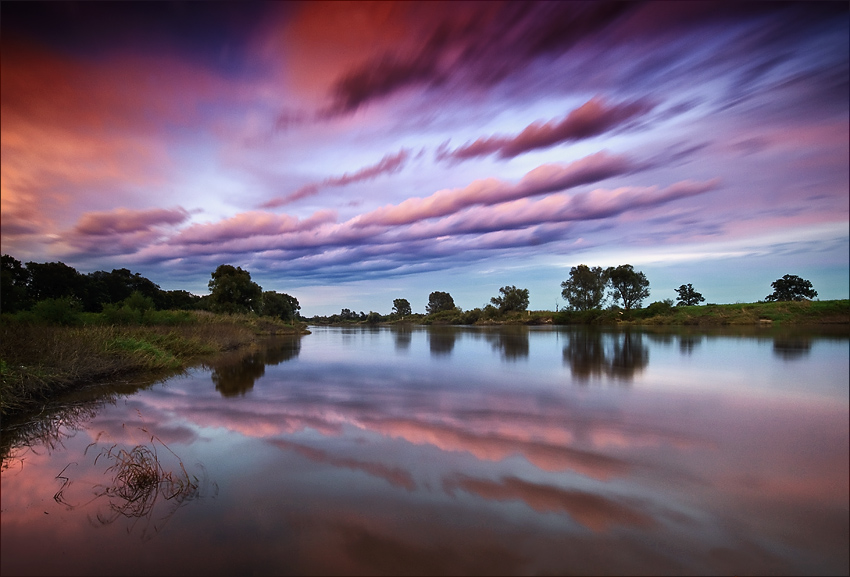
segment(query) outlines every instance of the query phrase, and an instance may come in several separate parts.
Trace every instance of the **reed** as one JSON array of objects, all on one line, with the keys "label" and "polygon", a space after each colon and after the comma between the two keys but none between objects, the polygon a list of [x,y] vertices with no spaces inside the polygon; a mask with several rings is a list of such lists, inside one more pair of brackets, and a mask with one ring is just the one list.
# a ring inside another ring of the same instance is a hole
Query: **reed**
[{"label": "reed", "polygon": [[255,341],[258,335],[306,332],[302,329],[278,321],[250,316],[231,316],[194,313],[189,317],[181,316],[180,322],[156,325],[136,324],[99,324],[96,318],[83,325],[67,326],[22,321],[5,316],[0,326],[0,416],[33,409],[51,397],[78,385],[130,373],[176,371],[210,355],[246,346]]}]

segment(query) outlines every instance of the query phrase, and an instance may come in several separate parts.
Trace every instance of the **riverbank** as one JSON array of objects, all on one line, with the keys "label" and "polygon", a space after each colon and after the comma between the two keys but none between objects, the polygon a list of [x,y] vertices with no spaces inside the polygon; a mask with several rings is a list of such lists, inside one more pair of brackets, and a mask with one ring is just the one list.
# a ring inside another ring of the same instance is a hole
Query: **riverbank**
[{"label": "riverbank", "polygon": [[60,326],[45,324],[15,322],[5,318],[0,330],[0,417],[34,409],[53,396],[90,382],[122,376],[181,370],[202,359],[218,353],[248,347],[260,337],[278,334],[308,334],[304,324],[290,325],[274,319],[249,315],[215,315],[210,313],[182,311],[168,319],[170,324]]},{"label": "riverbank", "polygon": [[644,308],[627,311],[617,308],[601,309],[585,311],[515,311],[503,313],[480,309],[444,311],[430,315],[414,314],[398,319],[378,323],[367,321],[347,321],[333,324],[337,326],[368,325],[392,326],[397,325],[462,325],[485,326],[512,325],[654,325],[688,326],[763,325],[778,326],[811,325],[850,325],[850,299],[822,301],[792,301],[701,305],[697,306],[675,306],[670,302],[655,302]]}]

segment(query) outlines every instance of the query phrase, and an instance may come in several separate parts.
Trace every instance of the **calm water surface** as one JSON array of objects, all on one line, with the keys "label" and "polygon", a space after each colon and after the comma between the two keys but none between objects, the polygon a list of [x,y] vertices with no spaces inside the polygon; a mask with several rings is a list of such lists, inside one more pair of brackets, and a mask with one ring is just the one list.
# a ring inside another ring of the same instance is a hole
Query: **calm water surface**
[{"label": "calm water surface", "polygon": [[848,574],[848,376],[850,369],[847,332],[834,336],[792,332],[592,331],[553,327],[360,329],[314,327],[310,336],[270,341],[262,351],[220,359],[159,383],[119,383],[70,398],[27,424],[3,424],[1,571],[3,575],[498,574]]}]

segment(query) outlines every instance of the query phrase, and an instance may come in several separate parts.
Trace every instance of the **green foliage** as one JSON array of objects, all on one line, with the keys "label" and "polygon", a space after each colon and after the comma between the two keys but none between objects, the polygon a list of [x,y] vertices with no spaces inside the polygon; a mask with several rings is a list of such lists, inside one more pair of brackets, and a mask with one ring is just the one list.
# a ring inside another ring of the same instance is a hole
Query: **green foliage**
[{"label": "green foliage", "polygon": [[280,319],[284,321],[290,322],[297,320],[300,309],[300,304],[296,298],[284,293],[278,293],[274,291],[266,291],[262,293],[262,302],[261,313],[262,315]]},{"label": "green foliage", "polygon": [[642,300],[648,297],[650,293],[649,288],[649,282],[643,272],[633,270],[632,265],[627,264],[616,267],[610,267],[605,271],[613,290],[612,295],[615,302],[619,301],[623,301],[623,308],[628,311],[634,308],[640,308]]},{"label": "green foliage", "polygon": [[82,304],[77,300],[70,297],[52,298],[45,299],[37,303],[32,309],[32,317],[37,322],[66,326],[71,326],[81,324]]},{"label": "green foliage", "polygon": [[790,275],[787,274],[770,284],[774,289],[773,293],[764,299],[769,302],[778,301],[802,301],[804,298],[811,299],[817,296],[817,291],[813,290],[812,283],[795,275]]},{"label": "green foliage", "polygon": [[445,311],[452,311],[456,308],[453,299],[448,292],[435,291],[429,294],[429,301],[425,311],[430,315]]},{"label": "green foliage", "polygon": [[688,283],[687,285],[682,285],[675,291],[678,293],[677,306],[694,306],[705,301],[703,296],[693,288],[692,284]]},{"label": "green foliage", "polygon": [[664,300],[651,303],[645,310],[645,316],[649,317],[651,316],[669,314],[673,309],[673,299],[664,299]]},{"label": "green foliage", "polygon": [[498,307],[500,312],[519,311],[525,311],[529,303],[529,293],[528,289],[519,289],[512,285],[499,288],[501,296],[492,297],[490,300],[492,304]]},{"label": "green foliage", "polygon": [[608,281],[605,270],[600,267],[591,268],[586,265],[582,264],[571,268],[569,279],[561,283],[562,291],[562,297],[568,302],[571,309],[578,311],[586,311],[600,308],[605,298],[605,289]]},{"label": "green foliage", "polygon": [[365,320],[369,324],[377,324],[383,321],[383,317],[378,312],[370,311]]},{"label": "green foliage", "polygon": [[393,299],[393,314],[395,314],[403,317],[412,314],[412,309],[408,299]]},{"label": "green foliage", "polygon": [[208,286],[211,292],[210,297],[211,311],[230,314],[235,313],[259,312],[262,304],[262,288],[252,280],[249,272],[231,265],[220,265],[212,274]]}]

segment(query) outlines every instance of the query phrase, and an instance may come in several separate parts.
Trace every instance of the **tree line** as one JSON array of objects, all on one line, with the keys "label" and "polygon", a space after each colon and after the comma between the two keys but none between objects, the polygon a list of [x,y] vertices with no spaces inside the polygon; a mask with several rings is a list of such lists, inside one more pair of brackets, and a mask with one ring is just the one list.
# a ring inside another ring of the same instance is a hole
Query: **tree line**
[{"label": "tree line", "polygon": [[[0,270],[0,311],[7,313],[30,310],[41,303],[61,302],[64,307],[75,307],[84,312],[104,312],[116,314],[122,310],[206,310],[219,313],[252,313],[281,319],[288,322],[302,319],[298,299],[285,293],[266,291],[252,279],[248,271],[225,263],[217,267],[208,283],[209,295],[199,296],[184,290],[163,290],[154,282],[125,268],[82,274],[62,262],[23,263],[4,253]],[[568,304],[567,310],[586,311],[602,309],[609,297],[613,302],[612,307],[628,311],[641,308],[643,301],[649,297],[649,279],[629,264],[605,268],[582,264],[571,268],[568,279],[561,283],[561,296]],[[462,324],[503,317],[509,313],[526,311],[529,305],[529,289],[507,285],[483,307],[462,312],[449,292],[432,291],[425,309],[427,317],[442,318]],[[328,317],[314,316],[314,323],[359,322],[375,323],[403,319],[413,314],[410,302],[404,298],[393,299],[392,313],[386,316],[373,311],[366,313],[343,308],[340,313]],[[801,300],[818,296],[810,281],[787,274],[772,283],[773,293],[765,297],[766,301]],[[706,300],[689,282],[677,288],[677,306],[695,306]],[[660,309],[673,306],[672,298],[649,306]]]},{"label": "tree line", "polygon": [[266,291],[252,279],[249,272],[231,265],[221,265],[212,273],[208,286],[210,294],[201,296],[182,290],[163,290],[154,282],[125,268],[82,274],[72,267],[61,262],[36,263],[32,262],[23,263],[4,253],[0,270],[0,312],[11,313],[30,310],[42,303],[57,304],[73,310],[96,313],[105,312],[115,313],[123,308],[138,310],[206,310],[219,313],[251,313],[278,318],[288,322],[300,319],[300,304],[296,298],[285,293]]}]

